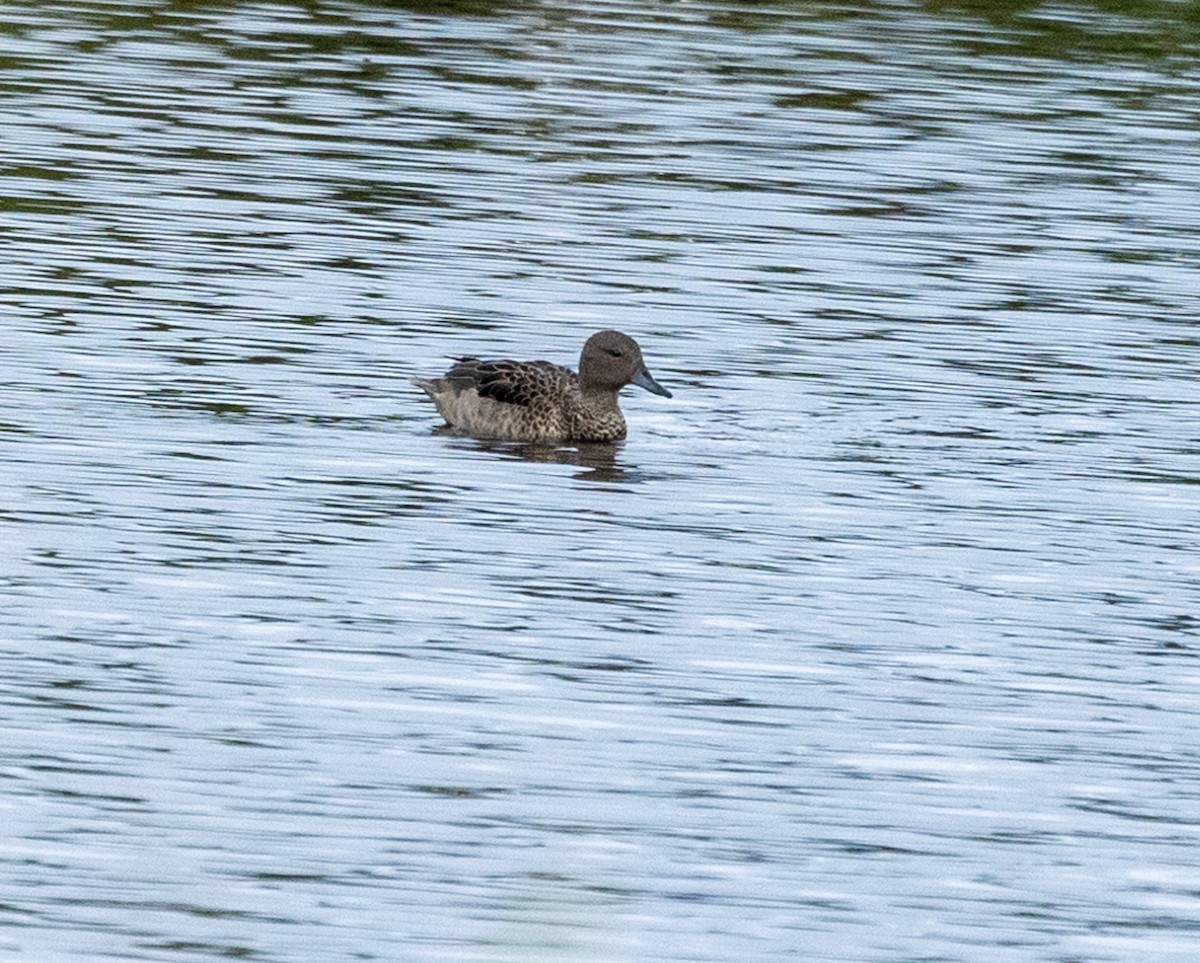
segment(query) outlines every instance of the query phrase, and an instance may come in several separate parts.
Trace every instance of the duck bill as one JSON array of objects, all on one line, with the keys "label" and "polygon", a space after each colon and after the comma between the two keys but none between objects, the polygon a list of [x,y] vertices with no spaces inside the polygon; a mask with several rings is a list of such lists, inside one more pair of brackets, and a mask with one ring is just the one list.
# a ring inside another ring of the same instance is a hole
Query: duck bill
[{"label": "duck bill", "polygon": [[670,398],[672,397],[671,393],[654,380],[644,365],[631,379],[631,383],[655,394]]}]

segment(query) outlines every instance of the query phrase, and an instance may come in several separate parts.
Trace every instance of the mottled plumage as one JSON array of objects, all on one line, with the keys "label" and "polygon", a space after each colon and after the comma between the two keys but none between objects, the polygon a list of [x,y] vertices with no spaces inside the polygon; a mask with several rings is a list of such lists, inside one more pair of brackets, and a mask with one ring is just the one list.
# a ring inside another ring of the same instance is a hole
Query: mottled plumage
[{"label": "mottled plumage", "polygon": [[637,342],[622,333],[609,330],[592,335],[581,352],[579,376],[567,368],[544,361],[481,360],[461,357],[442,378],[412,380],[429,395],[448,424],[457,431],[477,438],[549,442],[578,441],[612,442],[626,437],[626,425],[617,402],[618,391],[629,383],[670,398],[670,393],[653,380],[645,366]]}]

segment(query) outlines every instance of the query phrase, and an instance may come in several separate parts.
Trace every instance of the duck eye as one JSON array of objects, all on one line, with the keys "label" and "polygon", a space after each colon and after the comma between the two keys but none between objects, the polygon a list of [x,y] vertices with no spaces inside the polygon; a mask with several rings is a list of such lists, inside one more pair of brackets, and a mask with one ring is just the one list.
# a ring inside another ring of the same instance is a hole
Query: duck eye
[{"label": "duck eye", "polygon": [[607,354],[613,357],[621,357],[622,355],[620,350],[616,349],[608,348],[610,349],[605,349]]}]

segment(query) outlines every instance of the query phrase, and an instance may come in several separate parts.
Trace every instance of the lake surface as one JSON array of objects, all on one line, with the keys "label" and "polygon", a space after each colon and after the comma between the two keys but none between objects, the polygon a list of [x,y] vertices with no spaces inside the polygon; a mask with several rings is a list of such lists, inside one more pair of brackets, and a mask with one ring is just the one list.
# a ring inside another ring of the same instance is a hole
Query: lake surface
[{"label": "lake surface", "polygon": [[[1194,961],[1200,941],[1200,226],[1200,27],[1190,5],[1160,3],[392,3],[16,2],[0,11],[0,236],[5,376],[0,385],[0,748],[0,957],[28,961],[836,961],[840,963]],[[536,449],[449,437],[409,376],[436,374],[462,353],[574,362],[587,335],[608,326],[634,334],[670,400],[627,389],[628,441],[615,447]]]}]

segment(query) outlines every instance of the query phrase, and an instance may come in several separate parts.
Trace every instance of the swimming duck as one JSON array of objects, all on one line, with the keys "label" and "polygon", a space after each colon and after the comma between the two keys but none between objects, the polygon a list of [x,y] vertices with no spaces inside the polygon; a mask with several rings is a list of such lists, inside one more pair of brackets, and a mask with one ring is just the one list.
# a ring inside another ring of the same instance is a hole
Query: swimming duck
[{"label": "swimming duck", "polygon": [[672,394],[653,379],[643,361],[640,348],[634,339],[613,329],[592,334],[582,349],[578,376],[571,369],[543,361],[480,360],[472,357],[460,358],[443,377],[411,380],[431,397],[449,426],[457,432],[478,438],[538,442],[612,442],[626,437],[626,423],[618,405],[618,392],[629,383],[669,398]]}]

